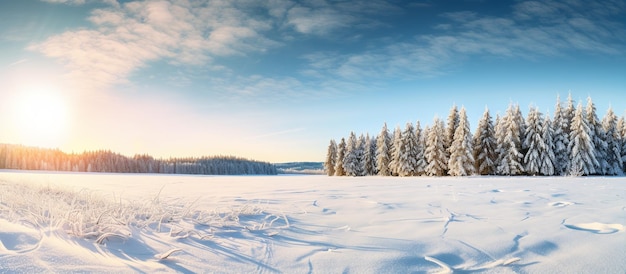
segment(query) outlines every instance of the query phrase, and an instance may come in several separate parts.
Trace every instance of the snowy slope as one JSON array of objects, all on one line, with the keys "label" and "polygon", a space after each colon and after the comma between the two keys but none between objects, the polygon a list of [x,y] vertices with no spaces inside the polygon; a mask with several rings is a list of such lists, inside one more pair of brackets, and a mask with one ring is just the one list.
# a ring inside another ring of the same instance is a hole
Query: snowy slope
[{"label": "snowy slope", "polygon": [[386,273],[483,271],[487,273],[539,272],[584,273],[623,273],[626,268],[626,177],[561,177],[539,178],[520,177],[418,178],[294,176],[194,176],[33,173],[0,171],[0,272],[179,272],[266,273],[276,272],[299,273]]}]

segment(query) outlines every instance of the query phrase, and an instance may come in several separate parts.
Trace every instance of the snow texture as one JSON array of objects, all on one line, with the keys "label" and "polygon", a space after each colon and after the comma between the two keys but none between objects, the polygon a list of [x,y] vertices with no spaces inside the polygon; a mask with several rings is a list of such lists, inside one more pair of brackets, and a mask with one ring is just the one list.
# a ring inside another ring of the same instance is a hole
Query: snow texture
[{"label": "snow texture", "polygon": [[262,176],[210,176],[35,173],[1,171],[0,179],[0,273],[83,272],[116,273],[154,272],[205,273],[496,273],[623,273],[626,263],[624,204],[626,189],[625,177],[394,177]]}]

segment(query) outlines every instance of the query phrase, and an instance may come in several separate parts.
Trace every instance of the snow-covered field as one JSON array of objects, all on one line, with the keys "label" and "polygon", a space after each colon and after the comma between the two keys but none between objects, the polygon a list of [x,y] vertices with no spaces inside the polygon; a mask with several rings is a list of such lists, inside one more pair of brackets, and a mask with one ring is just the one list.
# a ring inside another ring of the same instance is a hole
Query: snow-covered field
[{"label": "snow-covered field", "polygon": [[526,177],[410,178],[299,176],[196,176],[35,173],[3,171],[0,175],[0,272],[119,272],[340,273],[482,272],[505,273],[624,273],[626,269],[626,177],[570,177],[530,178]]}]

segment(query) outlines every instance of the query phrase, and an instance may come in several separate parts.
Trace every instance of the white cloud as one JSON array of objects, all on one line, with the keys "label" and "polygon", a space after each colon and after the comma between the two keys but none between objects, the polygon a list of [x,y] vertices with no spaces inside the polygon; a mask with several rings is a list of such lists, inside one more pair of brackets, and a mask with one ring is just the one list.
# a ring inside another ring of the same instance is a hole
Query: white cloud
[{"label": "white cloud", "polygon": [[432,27],[437,30],[438,34],[418,35],[413,39],[400,42],[392,40],[386,47],[350,54],[338,54],[326,53],[310,54],[306,58],[310,63],[308,68],[302,70],[302,74],[313,77],[328,77],[339,76],[348,81],[364,81],[371,82],[377,79],[409,79],[433,77],[443,74],[470,57],[494,56],[508,58],[536,59],[546,57],[561,57],[579,53],[592,54],[625,55],[626,51],[623,45],[626,40],[626,32],[623,23],[616,21],[614,15],[626,13],[623,2],[609,1],[608,12],[602,9],[594,3],[581,2],[571,3],[560,1],[549,1],[541,2],[527,1],[514,5],[512,16],[494,17],[467,11],[441,14],[448,22],[436,24]]},{"label": "white cloud", "polygon": [[70,76],[84,85],[100,87],[118,83],[124,83],[132,72],[152,61],[165,59],[174,64],[207,65],[217,56],[242,55],[255,51],[263,51],[279,44],[259,34],[271,28],[271,23],[246,11],[251,5],[245,2],[227,1],[196,1],[174,0],[172,1],[139,1],[129,2],[122,5],[94,10],[89,18],[95,28],[69,31],[51,37],[40,43],[31,45],[30,49],[38,51],[47,56],[61,60],[70,71]]},{"label": "white cloud", "polygon": [[39,1],[46,2],[56,4],[80,5],[82,5],[88,3],[96,2],[100,2],[111,5],[112,6],[119,6],[119,3],[115,0],[41,0]]},{"label": "white cloud", "polygon": [[388,15],[392,15],[401,11],[399,7],[387,1],[379,0],[332,1],[318,0],[294,2],[288,4],[283,1],[272,1],[274,8],[272,10],[276,17],[286,16],[286,25],[294,28],[297,32],[305,34],[315,34],[324,36],[339,29],[356,28],[364,28],[383,25],[384,24],[373,18]]}]

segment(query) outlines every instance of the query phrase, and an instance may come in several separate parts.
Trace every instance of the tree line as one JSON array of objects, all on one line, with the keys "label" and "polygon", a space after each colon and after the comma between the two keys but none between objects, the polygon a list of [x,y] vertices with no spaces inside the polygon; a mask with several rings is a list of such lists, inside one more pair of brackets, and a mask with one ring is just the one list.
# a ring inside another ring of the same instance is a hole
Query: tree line
[{"label": "tree line", "polygon": [[553,118],[540,112],[537,108],[531,106],[525,119],[522,114],[519,105],[511,103],[503,116],[496,115],[495,123],[487,107],[473,135],[463,106],[459,111],[455,104],[451,109],[446,124],[436,116],[432,124],[422,129],[419,120],[415,125],[409,122],[403,130],[398,126],[391,134],[385,122],[378,136],[370,137],[368,133],[357,137],[354,132],[337,142],[331,138],[324,164],[325,173],[330,176],[363,176],[370,175],[393,176],[415,176],[522,175],[539,175],[543,176],[564,175],[623,175],[626,170],[626,124],[624,116],[618,119],[611,107],[600,122],[591,96],[587,98],[586,108],[580,101],[575,108],[570,94],[564,105],[558,97]]},{"label": "tree line", "polygon": [[0,169],[35,170],[89,172],[132,173],[194,174],[215,175],[251,175],[255,174],[266,175],[277,175],[277,169],[272,163],[258,161],[232,156],[217,156],[178,158],[158,159],[146,154],[129,157],[107,150],[89,151],[78,154],[74,153],[65,153],[57,149],[50,149],[9,144],[0,144]]}]

